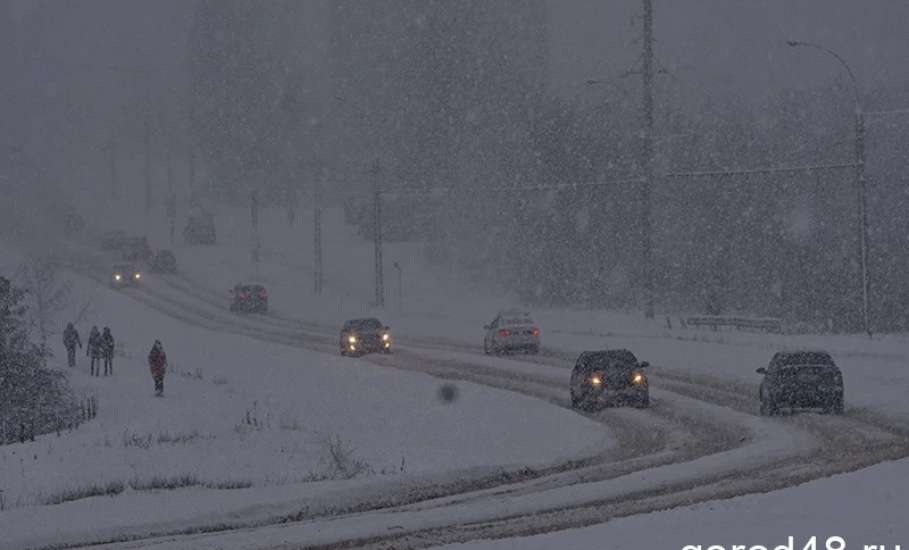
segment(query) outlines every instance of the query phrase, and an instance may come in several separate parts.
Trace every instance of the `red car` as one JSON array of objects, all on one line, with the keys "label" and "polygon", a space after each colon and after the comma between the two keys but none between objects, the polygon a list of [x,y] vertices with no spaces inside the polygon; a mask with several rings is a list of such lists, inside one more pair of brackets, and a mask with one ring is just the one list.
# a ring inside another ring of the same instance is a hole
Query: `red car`
[{"label": "red car", "polygon": [[237,285],[229,291],[233,297],[230,306],[230,312],[257,313],[267,313],[268,309],[268,293],[265,287],[260,284],[244,284],[242,283]]}]

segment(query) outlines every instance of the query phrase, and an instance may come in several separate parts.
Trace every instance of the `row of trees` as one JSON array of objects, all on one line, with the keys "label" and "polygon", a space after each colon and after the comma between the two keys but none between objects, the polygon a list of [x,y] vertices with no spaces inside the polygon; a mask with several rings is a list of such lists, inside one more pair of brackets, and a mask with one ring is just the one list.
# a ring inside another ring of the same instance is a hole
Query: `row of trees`
[{"label": "row of trees", "polygon": [[[434,259],[454,265],[468,276],[514,291],[530,303],[632,308],[640,303],[642,220],[639,185],[641,141],[637,82],[630,79],[604,89],[587,88],[573,97],[550,92],[546,8],[543,2],[450,2],[395,0],[378,4],[347,1],[308,5],[280,1],[253,9],[238,1],[202,1],[197,6],[192,49],[195,98],[194,126],[197,142],[227,193],[244,198],[251,184],[265,190],[262,196],[283,197],[296,182],[329,178],[329,197],[370,199],[371,178],[380,176],[385,187],[419,190],[411,196],[387,195],[386,237],[426,241]],[[653,184],[654,270],[659,305],[667,311],[734,312],[772,315],[847,330],[858,328],[859,301],[856,191],[850,170],[817,170],[786,173],[659,177]],[[835,79],[822,88],[787,90],[758,104],[680,96],[678,79],[659,82],[657,97],[657,174],[665,174],[851,162],[851,102],[849,84]],[[901,275],[909,267],[906,169],[909,140],[904,132],[868,126],[873,306],[878,330],[909,328],[903,311],[909,288]],[[320,78],[299,61],[295,30],[311,16],[329,23],[319,41],[331,83],[320,90]],[[909,84],[891,84],[862,98],[869,104],[887,105],[909,92]],[[348,209],[366,237],[372,232],[371,207],[363,204]],[[382,171],[373,177],[367,170],[379,158]]]}]

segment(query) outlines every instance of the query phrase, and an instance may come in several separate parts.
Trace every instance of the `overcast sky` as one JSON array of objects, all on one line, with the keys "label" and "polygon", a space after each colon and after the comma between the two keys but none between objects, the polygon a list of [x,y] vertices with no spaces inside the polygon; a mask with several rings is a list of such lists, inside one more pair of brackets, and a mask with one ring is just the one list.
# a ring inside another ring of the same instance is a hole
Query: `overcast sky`
[{"label": "overcast sky", "polygon": [[[786,87],[819,85],[844,76],[840,66],[820,52],[786,47],[787,38],[821,43],[839,52],[852,66],[864,91],[886,82],[909,83],[909,2],[896,0],[655,0],[655,29],[659,62],[675,77],[661,76],[656,83],[664,93],[692,98],[734,96],[758,102]],[[187,35],[192,19],[192,0],[83,0],[76,3],[57,3],[58,20],[43,24],[42,51],[24,51],[21,55],[41,59],[31,71],[47,75],[48,85],[67,79],[75,101],[86,95],[95,100],[119,93],[135,96],[136,74],[114,74],[106,68],[111,65],[151,67],[160,84],[177,91],[188,83],[186,69]],[[596,90],[582,84],[588,78],[610,79],[633,67],[640,54],[640,44],[634,41],[640,32],[641,0],[550,0],[550,61],[552,86],[565,95],[588,94],[595,98]],[[39,0],[1,0],[14,21],[26,21]],[[323,41],[324,35],[301,27],[302,43]],[[67,77],[58,72],[62,70],[44,63],[50,57],[71,68],[76,75]],[[866,105],[868,109],[900,108],[907,105]],[[23,34],[34,32],[29,26],[20,25],[19,44]],[[313,9],[314,19],[325,10]]]},{"label": "overcast sky", "polygon": [[[678,78],[677,83],[663,77],[660,86],[685,86],[692,90],[738,94],[745,98],[761,98],[782,88],[817,84],[840,75],[842,70],[833,60],[816,51],[789,48],[784,43],[790,39],[820,43],[838,52],[852,67],[862,86],[866,88],[885,81],[909,81],[909,2],[901,0],[654,0],[656,52],[663,65]],[[640,45],[631,43],[640,32],[640,21],[631,19],[641,11],[640,0],[552,0],[551,5],[552,30],[551,36],[553,82],[568,87],[587,78],[607,78],[621,73],[633,65],[639,54]]]},{"label": "overcast sky", "polygon": [[[655,0],[655,29],[658,42],[657,53],[664,66],[679,78],[680,84],[748,94],[835,77],[839,67],[818,52],[790,49],[783,44],[789,39],[820,42],[839,52],[852,66],[864,86],[888,80],[909,80],[909,2],[896,0]],[[192,10],[192,1],[84,0],[65,8],[54,35],[46,37],[56,48],[74,56],[102,62],[128,57],[151,55],[159,65],[173,66],[182,52]],[[632,42],[640,29],[640,21],[631,19],[641,11],[640,0],[551,0],[551,61],[553,84],[563,89],[587,78],[606,78],[630,68],[639,54],[639,45]],[[32,0],[6,0],[18,18],[29,11]]]}]

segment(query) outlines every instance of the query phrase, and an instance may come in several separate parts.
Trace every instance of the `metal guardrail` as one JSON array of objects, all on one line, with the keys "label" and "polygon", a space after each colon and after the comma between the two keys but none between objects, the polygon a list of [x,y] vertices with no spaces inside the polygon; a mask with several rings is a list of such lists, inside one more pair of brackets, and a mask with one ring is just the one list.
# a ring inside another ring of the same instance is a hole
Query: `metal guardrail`
[{"label": "metal guardrail", "polygon": [[691,316],[684,318],[685,327],[694,327],[698,328],[705,327],[710,328],[715,331],[721,328],[730,328],[738,330],[746,330],[763,332],[782,333],[783,324],[781,319],[777,318],[761,317],[717,316]]}]

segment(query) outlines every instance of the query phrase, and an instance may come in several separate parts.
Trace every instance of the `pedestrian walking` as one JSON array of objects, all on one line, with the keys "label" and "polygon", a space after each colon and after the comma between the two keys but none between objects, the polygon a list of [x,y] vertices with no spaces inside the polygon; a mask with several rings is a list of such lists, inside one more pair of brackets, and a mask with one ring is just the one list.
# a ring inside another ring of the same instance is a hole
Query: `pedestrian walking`
[{"label": "pedestrian walking", "polygon": [[74,327],[73,323],[71,322],[67,324],[67,325],[63,333],[63,342],[67,351],[68,367],[71,368],[75,367],[75,362],[76,346],[82,349],[82,343],[78,332]]},{"label": "pedestrian walking", "polygon": [[109,327],[104,327],[101,337],[101,348],[104,366],[104,376],[108,376],[113,375],[113,368],[112,363],[115,346],[115,342]]},{"label": "pedestrian walking", "polygon": [[98,326],[93,326],[90,332],[87,344],[87,354],[90,358],[90,372],[92,376],[99,376],[100,372],[102,353],[102,348],[101,335],[97,327]]},{"label": "pedestrian walking", "polygon": [[164,380],[167,364],[167,358],[160,340],[155,340],[154,344],[148,356],[148,362],[154,382],[155,390],[155,395],[159,397],[163,395],[164,384]]}]

